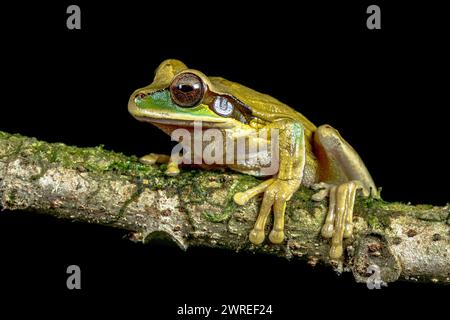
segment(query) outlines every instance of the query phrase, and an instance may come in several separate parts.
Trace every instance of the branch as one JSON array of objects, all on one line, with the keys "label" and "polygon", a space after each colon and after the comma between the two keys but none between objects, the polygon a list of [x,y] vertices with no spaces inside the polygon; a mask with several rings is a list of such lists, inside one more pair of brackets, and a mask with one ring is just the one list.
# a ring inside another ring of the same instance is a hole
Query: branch
[{"label": "branch", "polygon": [[292,259],[303,259],[313,266],[319,263],[331,265],[337,272],[352,271],[357,282],[365,282],[369,276],[367,269],[369,265],[377,265],[381,271],[381,279],[386,282],[392,282],[398,279],[450,283],[450,207],[434,207],[430,205],[410,205],[399,203],[390,203],[373,199],[358,199],[355,205],[354,234],[353,239],[347,241],[347,251],[344,259],[336,262],[328,259],[329,241],[320,238],[320,229],[325,218],[328,201],[316,202],[311,200],[312,191],[302,187],[289,201],[286,212],[286,240],[284,245],[265,244],[261,246],[254,246],[248,240],[248,234],[253,226],[259,207],[259,199],[253,199],[245,206],[237,206],[231,197],[236,193],[257,185],[260,181],[253,177],[226,171],[184,170],[178,177],[169,177],[164,174],[165,165],[151,166],[140,164],[137,158],[105,150],[101,147],[91,148],[79,148],[57,143],[47,143],[31,138],[0,132],[0,209],[25,210],[52,215],[56,217],[106,225],[129,230],[133,241],[148,241],[155,237],[168,237],[184,249],[190,246],[203,246],[252,251],[271,254]]}]

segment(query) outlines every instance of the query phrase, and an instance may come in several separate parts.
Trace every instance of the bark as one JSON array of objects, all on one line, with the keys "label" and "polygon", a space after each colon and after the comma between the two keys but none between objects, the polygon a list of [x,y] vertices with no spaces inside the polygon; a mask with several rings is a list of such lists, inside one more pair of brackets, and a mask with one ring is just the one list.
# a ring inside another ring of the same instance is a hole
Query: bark
[{"label": "bark", "polygon": [[265,244],[255,247],[247,239],[257,215],[260,198],[253,199],[246,206],[237,206],[232,199],[234,193],[245,190],[259,183],[257,178],[228,171],[183,170],[178,177],[164,176],[165,165],[150,166],[141,164],[136,157],[105,150],[101,147],[91,148],[79,148],[57,143],[46,143],[32,138],[0,132],[0,208],[12,210],[26,210],[62,218],[100,224],[129,230],[134,241],[148,241],[155,237],[163,237],[172,240],[185,250],[189,246],[202,246],[226,248],[232,250],[245,250],[276,255],[281,257],[304,260],[312,266],[320,263],[332,266],[338,272],[352,271],[357,282],[366,282],[370,275],[369,266],[374,265],[379,267],[382,282],[391,282],[401,279],[416,281],[428,281],[450,284],[450,206],[441,207],[392,203],[374,199],[358,199],[355,204],[354,237],[346,241],[346,254],[340,261],[331,261],[328,256],[330,242],[321,238],[320,231],[327,209],[327,201],[317,202],[311,200],[312,191],[302,187],[288,203],[286,211],[286,242],[282,245]]}]

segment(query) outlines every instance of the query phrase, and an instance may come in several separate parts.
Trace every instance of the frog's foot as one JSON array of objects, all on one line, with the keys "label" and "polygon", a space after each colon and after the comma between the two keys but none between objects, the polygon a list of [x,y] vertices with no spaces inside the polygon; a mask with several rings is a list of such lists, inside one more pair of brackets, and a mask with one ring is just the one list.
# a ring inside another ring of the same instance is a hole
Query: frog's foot
[{"label": "frog's foot", "polygon": [[324,238],[332,238],[331,244],[330,255],[330,259],[339,259],[343,253],[343,239],[351,237],[353,232],[353,208],[357,190],[362,188],[361,182],[355,180],[353,181],[346,182],[337,186],[324,183],[321,183],[313,186],[313,189],[322,189],[311,198],[318,202],[328,195],[329,195],[329,207],[327,216],[324,224],[322,228],[321,233]]},{"label": "frog's foot", "polygon": [[314,190],[319,190],[318,192],[313,195],[312,195],[311,199],[315,201],[321,201],[327,197],[329,195],[330,191],[330,190],[333,186],[333,185],[323,182],[318,182],[320,183],[313,184],[311,188]]},{"label": "frog's foot", "polygon": [[249,238],[252,243],[257,245],[262,243],[266,237],[264,232],[268,217],[273,206],[274,216],[274,223],[273,228],[269,235],[269,238],[272,243],[278,244],[284,242],[284,218],[286,203],[291,197],[293,193],[297,190],[300,184],[298,180],[282,180],[273,178],[265,181],[259,185],[244,192],[239,192],[234,195],[234,201],[241,206],[257,194],[264,193],[263,199],[257,219],[253,228],[249,235]]},{"label": "frog's foot", "polygon": [[151,153],[149,154],[144,156],[139,159],[141,163],[147,164],[151,165],[157,163],[166,163],[168,164],[165,173],[170,176],[174,176],[180,173],[179,167],[178,166],[178,162],[174,161],[171,160],[170,156],[162,154]]}]

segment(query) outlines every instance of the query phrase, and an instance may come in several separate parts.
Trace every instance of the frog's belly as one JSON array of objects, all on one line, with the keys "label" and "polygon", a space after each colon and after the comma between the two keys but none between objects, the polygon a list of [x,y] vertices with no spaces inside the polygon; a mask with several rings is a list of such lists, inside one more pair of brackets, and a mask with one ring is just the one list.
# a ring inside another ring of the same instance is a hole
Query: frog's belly
[{"label": "frog's belly", "polygon": [[[243,173],[259,177],[267,177],[275,175],[278,173],[278,169],[276,172],[272,172],[268,169],[264,170],[260,169],[265,167],[260,163],[255,165],[254,161],[247,161],[239,164],[227,165],[231,169]],[[319,182],[318,167],[318,163],[315,157],[312,153],[308,151],[307,154],[305,167],[303,172],[302,183],[303,186],[309,187],[313,184]],[[268,166],[264,163],[263,165]],[[270,159],[271,161],[274,159]]]},{"label": "frog's belly", "polygon": [[274,160],[271,155],[270,151],[263,153],[259,153],[256,155],[248,155],[244,158],[238,158],[236,163],[226,165],[231,169],[243,173],[255,176],[260,177],[272,176],[278,173],[279,166],[277,158]]}]

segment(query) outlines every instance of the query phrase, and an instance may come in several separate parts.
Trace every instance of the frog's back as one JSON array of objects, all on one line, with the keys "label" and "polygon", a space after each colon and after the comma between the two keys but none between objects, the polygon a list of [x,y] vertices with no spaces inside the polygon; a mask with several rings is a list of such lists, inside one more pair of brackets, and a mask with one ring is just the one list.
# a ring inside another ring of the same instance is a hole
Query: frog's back
[{"label": "frog's back", "polygon": [[253,114],[257,117],[270,122],[277,120],[277,119],[288,118],[298,121],[303,124],[307,136],[310,136],[316,130],[316,126],[304,116],[287,105],[272,97],[266,94],[264,94],[235,82],[229,81],[220,77],[209,77],[210,80],[216,92],[232,95],[250,107]]}]

